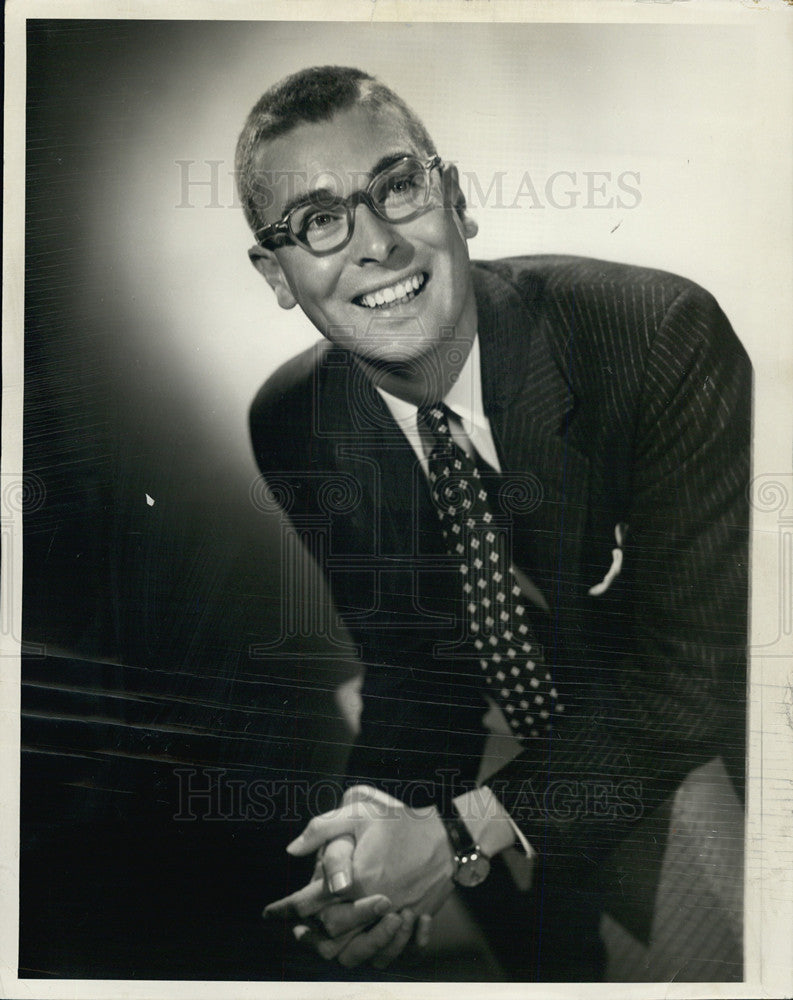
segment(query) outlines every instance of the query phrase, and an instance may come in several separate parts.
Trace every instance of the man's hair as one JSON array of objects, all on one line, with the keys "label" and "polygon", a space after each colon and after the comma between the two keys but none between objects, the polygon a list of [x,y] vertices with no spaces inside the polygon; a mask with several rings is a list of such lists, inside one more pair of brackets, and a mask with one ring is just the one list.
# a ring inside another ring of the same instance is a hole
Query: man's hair
[{"label": "man's hair", "polygon": [[356,68],[325,66],[305,69],[289,76],[265,92],[250,112],[237,143],[235,170],[238,189],[247,222],[255,233],[265,225],[257,200],[256,169],[256,154],[261,144],[286,133],[300,124],[330,120],[338,112],[360,104],[374,111],[392,107],[401,116],[409,136],[416,146],[416,151],[429,157],[436,154],[435,146],[421,121],[399,96],[375,78]]}]

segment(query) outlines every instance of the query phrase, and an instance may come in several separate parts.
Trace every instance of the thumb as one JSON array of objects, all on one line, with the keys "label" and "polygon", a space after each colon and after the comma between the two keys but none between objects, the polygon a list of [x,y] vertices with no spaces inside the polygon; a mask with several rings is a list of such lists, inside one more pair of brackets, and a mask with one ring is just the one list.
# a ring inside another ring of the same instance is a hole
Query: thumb
[{"label": "thumb", "polygon": [[299,836],[286,846],[286,851],[293,856],[302,856],[312,853],[327,842],[341,836],[354,833],[355,823],[355,817],[348,808],[343,807],[337,810],[314,817]]},{"label": "thumb", "polygon": [[348,833],[328,843],[321,855],[321,863],[326,884],[329,892],[336,895],[343,893],[352,886],[353,878],[353,854],[355,843],[354,838]]}]

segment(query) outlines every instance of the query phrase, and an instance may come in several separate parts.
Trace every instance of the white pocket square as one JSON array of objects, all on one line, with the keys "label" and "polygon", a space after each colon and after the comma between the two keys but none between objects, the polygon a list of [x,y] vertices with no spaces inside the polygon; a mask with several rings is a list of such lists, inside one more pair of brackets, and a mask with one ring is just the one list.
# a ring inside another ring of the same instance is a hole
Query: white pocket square
[{"label": "white pocket square", "polygon": [[628,531],[628,525],[620,521],[615,527],[615,539],[617,543],[617,547],[612,550],[612,564],[601,582],[589,588],[588,593],[591,596],[600,596],[607,591],[616,577],[620,574],[623,563],[623,547]]}]

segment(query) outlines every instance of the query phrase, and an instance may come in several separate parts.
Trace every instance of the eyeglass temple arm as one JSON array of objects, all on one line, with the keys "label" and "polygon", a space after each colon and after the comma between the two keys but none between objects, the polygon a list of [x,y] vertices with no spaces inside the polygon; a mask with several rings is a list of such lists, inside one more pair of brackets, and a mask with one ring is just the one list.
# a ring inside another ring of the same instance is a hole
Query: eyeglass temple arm
[{"label": "eyeglass temple arm", "polygon": [[266,225],[253,234],[257,245],[266,249],[275,249],[290,243],[290,236],[288,228],[288,222],[285,220],[279,220],[278,222]]}]

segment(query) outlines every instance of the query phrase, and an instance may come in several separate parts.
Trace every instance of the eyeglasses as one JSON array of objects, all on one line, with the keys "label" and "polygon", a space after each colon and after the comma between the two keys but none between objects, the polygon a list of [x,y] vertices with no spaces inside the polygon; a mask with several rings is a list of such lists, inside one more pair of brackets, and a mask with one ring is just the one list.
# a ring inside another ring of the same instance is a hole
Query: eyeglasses
[{"label": "eyeglasses", "polygon": [[325,192],[317,192],[285,214],[282,219],[257,231],[256,238],[259,247],[275,249],[289,243],[297,244],[315,256],[324,256],[340,250],[351,240],[354,229],[354,215],[357,205],[363,203],[380,219],[394,223],[404,223],[416,218],[429,208],[432,183],[431,173],[434,168],[441,166],[441,159],[436,155],[425,161],[413,156],[402,157],[374,176],[365,189],[353,193],[344,199],[338,199]]}]

